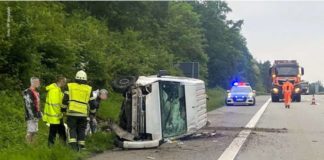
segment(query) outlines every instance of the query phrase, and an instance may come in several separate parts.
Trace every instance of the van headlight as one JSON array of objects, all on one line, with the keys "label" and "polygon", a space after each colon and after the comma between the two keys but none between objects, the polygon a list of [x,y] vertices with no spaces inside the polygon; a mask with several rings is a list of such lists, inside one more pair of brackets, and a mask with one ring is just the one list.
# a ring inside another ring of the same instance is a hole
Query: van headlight
[{"label": "van headlight", "polygon": [[253,93],[249,93],[248,96],[249,98],[253,98]]},{"label": "van headlight", "polygon": [[227,96],[227,98],[231,98],[231,93],[228,93]]}]

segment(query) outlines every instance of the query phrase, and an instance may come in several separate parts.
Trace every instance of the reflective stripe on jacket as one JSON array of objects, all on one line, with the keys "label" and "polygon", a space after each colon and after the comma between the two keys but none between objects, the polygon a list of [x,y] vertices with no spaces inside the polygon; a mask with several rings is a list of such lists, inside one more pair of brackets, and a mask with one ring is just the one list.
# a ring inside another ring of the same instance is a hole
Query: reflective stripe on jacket
[{"label": "reflective stripe on jacket", "polygon": [[68,88],[69,102],[68,106],[67,115],[72,116],[82,116],[87,117],[88,115],[88,104],[90,99],[91,91],[92,90],[91,86],[84,84],[72,83],[68,83]]},{"label": "reflective stripe on jacket", "polygon": [[60,87],[58,87],[56,83],[54,83],[52,84],[47,86],[46,89],[47,93],[43,119],[46,122],[52,124],[60,124],[60,120],[62,119],[63,115],[61,111],[62,106],[63,108],[62,102],[64,94],[62,92]]}]

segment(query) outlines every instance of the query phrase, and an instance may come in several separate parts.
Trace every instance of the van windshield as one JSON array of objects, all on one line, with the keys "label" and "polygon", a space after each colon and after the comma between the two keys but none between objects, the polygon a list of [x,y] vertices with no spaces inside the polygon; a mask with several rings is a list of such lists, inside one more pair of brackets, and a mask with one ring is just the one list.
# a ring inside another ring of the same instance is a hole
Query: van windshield
[{"label": "van windshield", "polygon": [[178,136],[182,134],[186,133],[187,128],[186,117],[185,94],[185,91],[184,86],[177,82],[161,81],[160,84],[160,98],[161,106],[162,128],[163,138]]}]

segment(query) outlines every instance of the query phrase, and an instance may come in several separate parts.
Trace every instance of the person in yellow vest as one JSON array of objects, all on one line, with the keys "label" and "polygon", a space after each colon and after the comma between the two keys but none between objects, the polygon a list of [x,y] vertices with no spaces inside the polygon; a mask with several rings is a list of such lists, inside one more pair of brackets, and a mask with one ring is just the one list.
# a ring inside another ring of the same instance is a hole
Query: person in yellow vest
[{"label": "person in yellow vest", "polygon": [[92,94],[92,87],[86,84],[87,82],[87,73],[82,70],[81,70],[76,73],[75,80],[75,82],[67,84],[68,89],[69,90],[65,92],[63,102],[64,105],[67,105],[66,114],[67,117],[66,122],[69,130],[68,141],[69,145],[75,150],[80,151],[80,150],[85,148],[85,133],[87,125],[87,118],[89,114],[89,105],[90,97]]},{"label": "person in yellow vest", "polygon": [[48,124],[49,124],[49,128],[48,145],[51,146],[53,145],[57,134],[59,134],[59,138],[64,142],[66,142],[66,136],[65,129],[63,121],[63,114],[61,111],[62,107],[63,109],[64,107],[62,103],[64,94],[63,93],[61,89],[62,88],[66,85],[66,78],[61,76],[60,75],[57,79],[56,83],[53,83],[45,87],[47,92],[45,107],[44,110],[43,120]]}]

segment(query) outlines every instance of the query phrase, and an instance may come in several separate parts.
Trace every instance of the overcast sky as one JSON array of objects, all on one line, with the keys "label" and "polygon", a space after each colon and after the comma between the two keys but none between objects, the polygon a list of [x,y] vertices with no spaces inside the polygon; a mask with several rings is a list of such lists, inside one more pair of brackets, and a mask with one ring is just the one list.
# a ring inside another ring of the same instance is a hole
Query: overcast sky
[{"label": "overcast sky", "polygon": [[244,19],[244,24],[242,30],[242,34],[246,37],[249,50],[256,59],[260,61],[270,60],[272,62],[276,59],[289,59],[298,60],[300,64],[305,68],[305,74],[304,79],[311,81],[324,80],[324,2],[290,1],[283,2],[277,1],[227,1],[232,11],[228,16],[229,19],[235,19],[233,20]]}]

